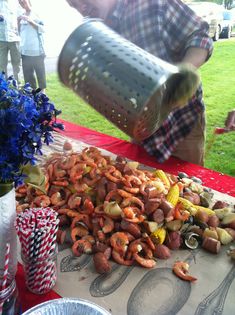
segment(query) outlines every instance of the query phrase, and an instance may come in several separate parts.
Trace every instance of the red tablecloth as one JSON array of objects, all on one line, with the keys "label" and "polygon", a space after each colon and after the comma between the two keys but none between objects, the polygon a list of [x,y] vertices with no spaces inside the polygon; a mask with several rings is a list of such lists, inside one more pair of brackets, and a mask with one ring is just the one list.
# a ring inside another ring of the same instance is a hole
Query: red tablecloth
[{"label": "red tablecloth", "polygon": [[[186,162],[173,158],[171,158],[163,164],[156,162],[155,158],[148,155],[143,148],[135,144],[112,137],[81,126],[64,121],[62,121],[65,126],[65,130],[63,134],[74,139],[80,140],[88,144],[102,148],[114,153],[153,167],[162,169],[172,174],[176,174],[180,171],[187,173],[189,175],[197,176],[203,180],[204,185],[221,192],[235,197],[235,178],[227,175]],[[19,263],[16,278],[23,310],[24,311],[33,306],[42,302],[60,297],[60,296],[53,291],[44,295],[36,295],[29,292],[25,286],[24,275],[22,267]]]},{"label": "red tablecloth", "polygon": [[66,127],[64,134],[72,138],[80,140],[91,145],[97,146],[112,152],[115,154],[121,155],[139,162],[156,168],[160,168],[172,174],[176,174],[180,171],[187,173],[187,174],[196,176],[202,179],[204,185],[221,192],[235,197],[235,178],[197,165],[179,160],[175,158],[171,158],[163,164],[158,163],[154,157],[149,156],[143,148],[138,145],[112,137],[78,125],[62,121]]}]

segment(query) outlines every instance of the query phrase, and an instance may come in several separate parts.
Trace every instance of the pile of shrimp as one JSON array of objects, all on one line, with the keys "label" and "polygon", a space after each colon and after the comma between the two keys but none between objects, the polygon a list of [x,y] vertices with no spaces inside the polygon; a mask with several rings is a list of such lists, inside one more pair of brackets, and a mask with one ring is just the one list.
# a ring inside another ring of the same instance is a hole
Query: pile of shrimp
[{"label": "pile of shrimp", "polygon": [[152,172],[145,170],[138,169],[136,163],[132,163],[121,157],[114,159],[101,153],[96,147],[88,147],[80,152],[55,153],[48,158],[42,167],[46,178],[45,186],[46,193],[29,185],[20,186],[17,190],[18,212],[30,207],[51,207],[57,212],[60,223],[57,238],[58,243],[62,244],[66,242],[70,243],[73,254],[78,257],[84,254],[102,253],[102,259],[108,260],[112,258],[117,263],[128,266],[136,263],[143,267],[150,268],[154,267],[156,263],[155,253],[157,244],[151,237],[148,222],[155,222],[153,213],[165,199],[168,191],[163,182]]}]

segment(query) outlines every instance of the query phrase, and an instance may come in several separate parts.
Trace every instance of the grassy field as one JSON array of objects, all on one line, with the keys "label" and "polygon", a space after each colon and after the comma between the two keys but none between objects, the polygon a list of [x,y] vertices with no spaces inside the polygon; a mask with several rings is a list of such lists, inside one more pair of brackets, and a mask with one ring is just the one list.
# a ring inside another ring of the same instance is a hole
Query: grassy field
[{"label": "grassy field", "polygon": [[[229,40],[222,40],[215,43],[213,56],[210,59],[200,70],[200,72],[204,88],[204,100],[206,104],[207,122],[207,147],[211,150],[207,150],[205,167],[234,176],[235,176],[235,132],[231,132],[223,135],[217,135],[212,145],[212,137],[214,128],[218,126],[222,127],[228,111],[235,108],[235,38]],[[127,136],[110,123],[92,108],[81,100],[78,96],[68,89],[61,85],[56,74],[48,75],[48,84],[47,93],[50,98],[62,111],[61,118],[122,139],[129,140]]]}]

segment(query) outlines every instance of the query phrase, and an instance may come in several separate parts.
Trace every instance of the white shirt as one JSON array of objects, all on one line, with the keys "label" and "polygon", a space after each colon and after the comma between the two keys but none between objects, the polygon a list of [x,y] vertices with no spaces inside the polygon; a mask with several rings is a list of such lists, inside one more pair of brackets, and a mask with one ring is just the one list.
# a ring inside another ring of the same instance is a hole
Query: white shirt
[{"label": "white shirt", "polygon": [[13,42],[18,41],[20,40],[18,31],[17,18],[21,11],[17,0],[0,0],[0,16],[2,16],[2,18],[0,24],[0,41]]},{"label": "white shirt", "polygon": [[29,15],[28,15],[30,19],[34,21],[39,26],[36,28],[26,21],[22,20],[20,22],[20,35],[21,39],[20,46],[20,50],[22,55],[31,56],[39,56],[43,54],[44,54],[44,41],[43,37],[44,29],[43,23],[35,13],[31,11]]}]

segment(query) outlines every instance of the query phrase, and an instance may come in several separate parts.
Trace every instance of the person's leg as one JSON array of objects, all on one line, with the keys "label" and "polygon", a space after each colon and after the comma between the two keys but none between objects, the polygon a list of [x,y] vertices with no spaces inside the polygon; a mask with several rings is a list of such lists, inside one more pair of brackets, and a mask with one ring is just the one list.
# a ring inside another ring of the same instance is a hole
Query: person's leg
[{"label": "person's leg", "polygon": [[7,78],[7,73],[8,57],[8,42],[0,41],[0,70],[1,72],[4,71],[6,75]]},{"label": "person's leg", "polygon": [[191,132],[184,140],[179,143],[172,155],[188,162],[189,162],[203,166],[204,165],[204,161],[205,147],[204,149],[205,143],[205,115],[203,112],[198,119],[198,120]]},{"label": "person's leg", "polygon": [[19,47],[19,42],[13,42],[9,43],[10,54],[11,58],[11,62],[13,70],[14,78],[18,81],[19,81],[20,65],[21,61],[21,57]]},{"label": "person's leg", "polygon": [[34,58],[36,59],[35,60],[34,67],[36,74],[38,83],[38,87],[42,90],[44,90],[46,87],[46,75],[44,59],[46,57],[42,56],[38,56]]},{"label": "person's leg", "polygon": [[33,57],[29,56],[22,55],[22,62],[23,74],[25,83],[30,83],[31,87],[34,89],[38,88],[37,87],[36,80],[34,73],[34,70]]}]

